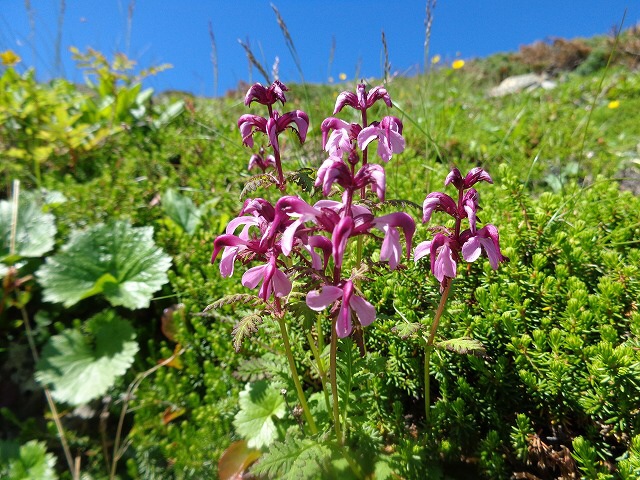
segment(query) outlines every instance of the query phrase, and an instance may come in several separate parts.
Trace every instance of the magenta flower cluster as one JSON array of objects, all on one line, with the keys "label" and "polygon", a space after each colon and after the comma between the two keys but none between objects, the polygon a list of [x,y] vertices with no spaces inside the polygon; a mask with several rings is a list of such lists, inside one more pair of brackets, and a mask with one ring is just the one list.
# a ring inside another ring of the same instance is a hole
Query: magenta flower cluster
[{"label": "magenta flower cluster", "polygon": [[[356,280],[343,272],[344,258],[350,239],[365,236],[381,239],[380,261],[388,263],[391,269],[397,269],[403,255],[403,236],[406,255],[410,256],[416,225],[412,217],[403,211],[377,217],[357,200],[365,199],[369,190],[382,202],[386,194],[386,175],[383,165],[370,161],[368,146],[377,141],[377,156],[385,163],[404,150],[403,125],[399,118],[385,115],[381,120],[368,121],[368,111],[379,100],[392,108],[392,102],[386,89],[380,85],[368,91],[364,84],[359,84],[355,92],[343,92],[337,98],[333,115],[340,113],[346,106],[358,111],[359,121],[351,123],[337,117],[329,117],[321,123],[322,147],[328,155],[318,170],[315,185],[326,197],[339,194],[339,200],[326,198],[311,205],[298,196],[284,195],[273,204],[264,198],[246,199],[239,215],[214,242],[212,262],[221,254],[220,271],[225,278],[233,274],[235,263],[254,264],[242,275],[242,284],[250,289],[258,288],[258,296],[272,306],[272,312],[281,313],[287,308],[283,301],[293,290],[292,277],[295,273],[306,292],[306,305],[318,312],[329,307],[338,337],[350,336],[355,319],[362,327],[371,324],[376,316],[375,308],[359,292]],[[423,221],[428,223],[434,211],[444,211],[456,219],[453,231],[442,227],[432,240],[418,245],[414,253],[415,261],[429,254],[433,273],[443,286],[456,275],[457,264],[461,258],[472,262],[484,253],[494,269],[505,259],[500,252],[497,228],[491,224],[477,230],[478,193],[473,187],[478,181],[493,181],[481,168],[473,169],[464,179],[455,167],[445,181],[445,186],[452,183],[458,190],[458,201],[439,191],[428,195],[423,204]],[[250,148],[254,145],[254,137],[262,133],[274,154],[266,154],[263,144],[251,158],[248,169],[259,168],[263,173],[273,166],[277,171],[276,183],[283,193],[286,187],[281,164],[280,134],[287,129],[293,130],[303,144],[310,124],[307,114],[299,110],[281,114],[273,108],[278,101],[284,106],[287,87],[278,81],[267,87],[257,84],[250,88],[245,98],[246,106],[256,102],[267,107],[268,117],[251,114],[242,115],[238,121],[243,143]],[[469,228],[461,232],[461,221],[468,218]]]},{"label": "magenta flower cluster", "polygon": [[[431,270],[433,274],[441,284],[441,290],[450,279],[455,278],[457,271],[457,264],[461,258],[468,262],[473,262],[482,254],[486,255],[493,269],[497,269],[500,263],[506,260],[500,251],[498,230],[494,225],[488,224],[477,230],[478,192],[473,187],[477,182],[482,181],[493,183],[492,179],[486,171],[479,167],[473,169],[463,178],[460,171],[454,167],[445,180],[444,186],[451,184],[458,190],[457,202],[447,194],[439,192],[433,192],[427,195],[423,203],[423,223],[429,222],[434,211],[443,211],[455,219],[454,229],[450,230],[442,227],[432,240],[420,243],[416,246],[413,259],[417,262],[421,257],[430,256]],[[462,219],[468,219],[469,228],[461,232]]]},{"label": "magenta flower cluster", "polygon": [[253,136],[257,132],[265,134],[274,152],[273,156],[265,157],[262,149],[260,156],[253,156],[249,166],[250,170],[255,165],[265,171],[270,163],[274,165],[278,174],[278,184],[282,191],[284,187],[284,178],[282,170],[280,152],[279,135],[287,129],[291,130],[296,133],[301,143],[305,141],[309,125],[309,120],[307,114],[300,110],[296,110],[281,114],[272,107],[279,101],[284,106],[286,99],[284,93],[289,89],[277,79],[271,86],[265,87],[258,83],[250,88],[245,97],[245,105],[249,107],[253,101],[268,107],[268,118],[253,114],[244,114],[239,118],[237,123],[241,133],[243,144],[252,148],[254,144]]},{"label": "magenta flower cluster", "polygon": [[[378,99],[392,107],[391,98],[383,87],[376,87],[367,92],[365,85],[360,84],[355,93],[343,92],[337,99],[334,116],[347,105],[359,111],[362,122],[349,123],[333,116],[322,122],[323,147],[329,155],[318,170],[315,185],[327,197],[338,188],[341,192],[341,200],[323,199],[311,205],[297,196],[285,195],[274,204],[262,198],[249,199],[244,204],[239,217],[229,223],[225,232],[214,240],[213,262],[221,252],[220,271],[225,277],[233,274],[235,262],[260,262],[242,274],[242,284],[249,288],[259,288],[258,296],[266,302],[273,300],[279,307],[281,298],[288,296],[292,289],[289,265],[293,256],[300,259],[304,268],[297,267],[298,272],[306,268],[319,286],[307,293],[306,302],[310,308],[318,311],[331,306],[331,316],[336,319],[336,332],[342,338],[352,332],[352,312],[363,327],[375,320],[375,308],[359,294],[353,280],[342,275],[343,260],[349,240],[360,235],[374,236],[376,231],[382,235],[380,261],[388,261],[391,269],[398,268],[402,255],[401,235],[404,235],[406,254],[410,255],[415,226],[414,219],[403,211],[375,217],[371,210],[354,202],[356,196],[364,197],[368,188],[381,200],[385,200],[386,176],[383,166],[368,161],[367,146],[374,141],[378,142],[377,155],[385,162],[404,150],[405,143],[402,137],[402,123],[397,117],[387,116],[378,121],[367,123],[367,111]],[[280,189],[284,190],[278,136],[288,127],[296,132],[301,142],[305,141],[308,125],[308,115],[298,110],[280,115],[272,106],[278,102],[285,103],[286,86],[277,81],[268,88],[256,83],[248,92],[244,101],[248,107],[253,101],[268,107],[269,118],[246,114],[240,117],[238,124],[245,145],[252,147],[256,133],[266,135],[274,155],[266,155],[263,147],[251,157],[249,168],[258,168],[264,172],[272,165],[277,169]]]}]

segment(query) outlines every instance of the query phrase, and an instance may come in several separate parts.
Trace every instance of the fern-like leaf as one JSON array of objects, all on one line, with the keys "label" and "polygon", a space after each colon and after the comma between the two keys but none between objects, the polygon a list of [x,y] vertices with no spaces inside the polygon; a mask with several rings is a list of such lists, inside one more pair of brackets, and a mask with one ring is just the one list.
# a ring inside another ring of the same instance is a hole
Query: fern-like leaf
[{"label": "fern-like leaf", "polygon": [[480,341],[467,337],[462,337],[460,338],[452,339],[440,342],[436,344],[437,347],[461,354],[472,354],[478,356],[486,356],[486,350]]},{"label": "fern-like leaf", "polygon": [[371,206],[372,209],[379,209],[381,210],[385,208],[390,206],[403,211],[407,210],[408,207],[417,210],[422,211],[422,206],[411,201],[407,200],[385,200],[387,201],[376,203]]},{"label": "fern-like leaf", "polygon": [[288,173],[285,178],[299,186],[304,191],[310,193],[314,192],[314,185],[315,181],[312,175],[314,174],[314,170],[309,168],[303,168],[297,171]]},{"label": "fern-like leaf", "polygon": [[231,295],[227,295],[220,299],[212,303],[206,307],[203,311],[203,313],[206,313],[213,309],[218,309],[226,305],[235,304],[237,303],[254,306],[258,306],[265,303],[260,297],[254,295],[248,294],[233,294]]},{"label": "fern-like leaf", "polygon": [[269,353],[259,357],[254,357],[242,362],[234,373],[234,377],[246,382],[253,382],[274,377],[286,377],[289,372],[285,357]]},{"label": "fern-like leaf", "polygon": [[331,456],[331,450],[326,444],[320,443],[308,438],[300,439],[290,437],[283,442],[277,442],[271,445],[270,449],[252,469],[255,474],[271,479],[294,480],[300,480],[322,478],[322,472],[328,469]]},{"label": "fern-like leaf", "polygon": [[391,329],[392,331],[400,336],[404,340],[414,336],[415,334],[423,328],[422,324],[418,322],[409,322],[405,320],[399,323]]},{"label": "fern-like leaf", "polygon": [[273,175],[269,174],[262,174],[251,177],[246,183],[240,195],[240,199],[243,200],[248,194],[257,190],[258,188],[272,185],[277,183],[277,179]]},{"label": "fern-like leaf", "polygon": [[234,327],[232,331],[234,348],[236,352],[240,351],[244,339],[249,337],[258,330],[258,326],[262,321],[262,317],[258,314],[251,314],[242,318]]}]

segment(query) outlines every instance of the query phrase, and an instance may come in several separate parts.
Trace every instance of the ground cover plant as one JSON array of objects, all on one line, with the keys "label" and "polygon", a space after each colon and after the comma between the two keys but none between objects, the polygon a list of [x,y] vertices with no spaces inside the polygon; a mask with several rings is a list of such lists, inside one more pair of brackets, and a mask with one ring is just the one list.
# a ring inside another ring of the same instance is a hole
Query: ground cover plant
[{"label": "ground cover plant", "polygon": [[[547,49],[523,50],[509,68],[561,69],[556,88],[490,99],[485,93],[500,76],[500,58],[467,62],[461,69],[443,65],[424,76],[318,86],[263,82],[223,99],[159,98],[143,91],[123,57],[110,61],[97,52],[75,53],[90,72],[91,93],[61,80],[45,85],[17,65],[3,67],[0,133],[4,186],[0,209],[0,274],[3,279],[0,312],[1,427],[0,476],[11,478],[357,478],[637,478],[640,474],[640,349],[639,278],[640,201],[637,196],[640,84],[634,65],[597,63],[590,54],[615,42],[596,38],[574,49],[559,41]],[[562,51],[583,51],[582,63],[559,67]],[[618,39],[632,46],[638,31],[630,30]]]}]

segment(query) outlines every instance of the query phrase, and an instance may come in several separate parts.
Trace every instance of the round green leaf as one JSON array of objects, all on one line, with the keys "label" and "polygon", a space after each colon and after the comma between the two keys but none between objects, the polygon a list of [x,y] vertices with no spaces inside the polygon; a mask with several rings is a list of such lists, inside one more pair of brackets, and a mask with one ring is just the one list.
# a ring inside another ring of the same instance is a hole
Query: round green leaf
[{"label": "round green leaf", "polygon": [[8,262],[27,257],[40,257],[52,249],[54,245],[56,230],[53,214],[44,214],[38,202],[34,199],[23,198],[19,201],[15,239],[15,259],[10,253],[13,210],[12,203],[4,200],[0,201],[0,261]]},{"label": "round green leaf", "polygon": [[84,404],[103,395],[114,385],[116,380],[126,372],[133,362],[138,349],[133,328],[124,320],[115,315],[113,311],[105,311],[91,318],[86,324],[87,334],[75,329],[66,329],[61,334],[52,336],[43,350],[41,358],[37,365],[36,380],[52,387],[52,395],[56,400],[74,405]]},{"label": "round green leaf", "polygon": [[239,393],[239,403],[240,409],[234,419],[234,425],[239,435],[248,440],[247,445],[251,448],[259,448],[270,445],[277,437],[277,429],[271,417],[283,418],[285,411],[284,399],[279,391],[272,387],[265,381],[259,381],[254,383],[247,384],[244,391]]},{"label": "round green leaf", "polygon": [[167,272],[171,264],[171,258],[153,243],[153,227],[132,227],[128,222],[116,222],[107,225],[101,224],[83,232],[75,232],[60,253],[48,258],[43,266],[37,271],[37,276],[44,288],[44,297],[46,301],[63,303],[66,308],[85,298],[102,293],[112,305],[135,309],[148,307],[152,294],[168,281]]}]

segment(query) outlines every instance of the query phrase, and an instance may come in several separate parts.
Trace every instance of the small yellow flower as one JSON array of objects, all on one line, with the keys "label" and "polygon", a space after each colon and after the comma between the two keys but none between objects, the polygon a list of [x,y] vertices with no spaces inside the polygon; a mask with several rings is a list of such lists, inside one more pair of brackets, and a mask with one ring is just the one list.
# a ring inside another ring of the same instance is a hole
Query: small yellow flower
[{"label": "small yellow flower", "polygon": [[0,63],[6,66],[11,67],[15,65],[21,61],[21,57],[11,50],[7,50],[0,53]]},{"label": "small yellow flower", "polygon": [[452,66],[453,69],[460,69],[464,67],[465,63],[465,61],[461,59],[456,59],[458,60],[453,61]]},{"label": "small yellow flower", "polygon": [[437,54],[433,56],[431,60],[431,64],[434,65],[438,64],[441,60],[441,56],[438,54]]},{"label": "small yellow flower", "polygon": [[347,79],[347,75],[344,73],[340,73],[339,75],[339,79],[342,81],[346,80]]},{"label": "small yellow flower", "polygon": [[608,103],[608,108],[611,109],[615,109],[619,107],[620,105],[620,101],[618,100],[613,100]]}]

